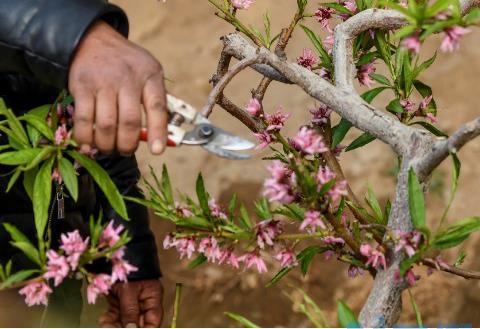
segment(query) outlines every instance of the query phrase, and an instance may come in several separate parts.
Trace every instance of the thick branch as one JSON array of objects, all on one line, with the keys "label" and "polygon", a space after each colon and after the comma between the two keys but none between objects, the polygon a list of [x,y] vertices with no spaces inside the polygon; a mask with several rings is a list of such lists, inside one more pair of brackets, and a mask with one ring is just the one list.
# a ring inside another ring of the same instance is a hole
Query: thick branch
[{"label": "thick branch", "polygon": [[217,104],[227,111],[230,114],[236,118],[252,131],[258,132],[264,129],[263,124],[257,119],[251,116],[245,111],[239,107],[231,101],[225,96],[221,95],[218,100]]},{"label": "thick branch", "polygon": [[427,177],[444,159],[448,157],[450,153],[456,153],[467,143],[476,137],[480,135],[480,116],[474,120],[463,125],[451,136],[447,139],[440,140],[433,144],[431,151],[427,153],[417,162],[416,167],[419,177]]},{"label": "thick branch", "polygon": [[396,29],[408,23],[403,14],[395,10],[369,9],[359,13],[347,20],[343,23],[336,26],[334,34],[334,45],[333,52],[335,71],[335,82],[337,87],[350,91],[354,90],[353,82],[356,74],[356,69],[353,57],[353,42],[356,36],[365,31],[370,29],[383,28],[390,30]]}]

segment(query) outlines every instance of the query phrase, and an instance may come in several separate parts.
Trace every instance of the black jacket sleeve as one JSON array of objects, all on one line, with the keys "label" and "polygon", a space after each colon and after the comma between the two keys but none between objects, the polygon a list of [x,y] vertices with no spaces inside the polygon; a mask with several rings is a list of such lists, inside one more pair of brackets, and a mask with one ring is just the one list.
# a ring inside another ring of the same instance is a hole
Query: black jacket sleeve
[{"label": "black jacket sleeve", "polygon": [[128,20],[123,11],[115,5],[108,4],[106,0],[0,0],[0,73],[20,73],[32,76],[45,83],[61,88],[66,86],[69,66],[76,49],[82,37],[91,25],[99,19],[103,19],[124,35],[128,35]]},{"label": "black jacket sleeve", "polygon": [[[128,278],[131,280],[140,279],[155,279],[161,276],[155,239],[153,234],[149,227],[148,211],[144,206],[131,202],[126,202],[127,209],[130,220],[128,221],[123,219],[113,210],[104,196],[100,192],[97,194],[102,196],[100,201],[107,221],[113,219],[116,225],[122,224],[129,232],[132,239],[127,245],[126,254],[126,259],[132,264],[138,267],[138,271],[131,273]],[[134,197],[143,197],[137,186],[140,174],[135,156],[124,157],[117,154],[97,156],[98,163],[107,171],[122,195]]]}]

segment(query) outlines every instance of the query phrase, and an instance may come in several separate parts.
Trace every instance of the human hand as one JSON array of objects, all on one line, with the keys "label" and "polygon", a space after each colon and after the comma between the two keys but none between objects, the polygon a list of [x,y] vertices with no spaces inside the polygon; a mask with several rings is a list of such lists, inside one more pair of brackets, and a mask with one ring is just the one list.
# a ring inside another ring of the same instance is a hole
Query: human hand
[{"label": "human hand", "polygon": [[159,327],[162,321],[163,313],[162,298],[163,300],[163,287],[159,280],[141,280],[124,283],[116,283],[112,288],[107,298],[109,306],[106,312],[99,318],[99,325],[106,328],[119,327],[125,327],[129,328],[140,327],[150,328]]},{"label": "human hand", "polygon": [[107,153],[116,149],[122,154],[132,154],[138,146],[141,126],[141,105],[143,104],[146,112],[150,151],[154,154],[160,154],[164,151],[167,138],[167,128],[166,93],[164,83],[163,70],[160,64],[149,52],[126,39],[106,23],[101,21],[93,25],[82,39],[72,61],[69,74],[69,88],[75,100],[74,131],[74,136],[81,148],[86,151],[94,144],[101,151]]}]

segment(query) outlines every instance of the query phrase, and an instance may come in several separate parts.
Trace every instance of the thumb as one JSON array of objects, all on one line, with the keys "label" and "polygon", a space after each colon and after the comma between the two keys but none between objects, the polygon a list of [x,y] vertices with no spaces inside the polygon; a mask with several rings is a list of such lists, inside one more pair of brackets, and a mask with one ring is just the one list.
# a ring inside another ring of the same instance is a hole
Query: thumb
[{"label": "thumb", "polygon": [[138,296],[138,291],[132,287],[128,284],[121,284],[118,295],[120,304],[120,316],[121,322],[123,327],[130,328],[134,328],[139,327],[140,311]]}]

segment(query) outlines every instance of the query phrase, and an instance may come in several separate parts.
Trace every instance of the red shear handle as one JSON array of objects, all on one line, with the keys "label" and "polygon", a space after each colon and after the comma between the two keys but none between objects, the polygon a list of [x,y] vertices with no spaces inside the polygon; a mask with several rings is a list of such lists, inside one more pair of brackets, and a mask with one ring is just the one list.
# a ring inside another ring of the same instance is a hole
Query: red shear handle
[{"label": "red shear handle", "polygon": [[[140,140],[143,141],[147,142],[148,140],[148,133],[147,128],[141,128],[140,135]],[[171,147],[175,147],[178,145],[170,138],[168,138],[167,141],[167,146]]]}]

